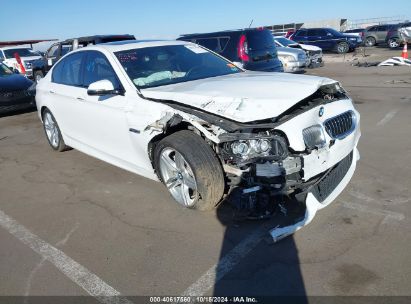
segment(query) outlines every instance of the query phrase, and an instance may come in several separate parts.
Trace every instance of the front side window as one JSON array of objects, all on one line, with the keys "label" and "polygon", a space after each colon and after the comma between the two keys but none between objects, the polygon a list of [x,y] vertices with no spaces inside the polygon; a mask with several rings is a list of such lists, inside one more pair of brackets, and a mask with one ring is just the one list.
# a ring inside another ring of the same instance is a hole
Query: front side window
[{"label": "front side window", "polygon": [[152,47],[133,49],[117,52],[115,54],[120,63],[136,87],[141,88],[146,88],[166,85],[231,74],[242,72],[234,64],[216,55],[197,45],[188,44],[186,45],[175,45]]},{"label": "front side window", "polygon": [[17,48],[13,49],[10,49],[4,50],[5,57],[8,58],[14,58],[15,56],[15,54],[17,54],[21,57],[34,57],[34,56],[38,57],[39,55],[32,50],[28,48]]},{"label": "front side window", "polygon": [[297,37],[302,37],[307,36],[307,30],[303,29],[302,30],[298,30],[296,34],[294,35]]},{"label": "front side window", "polygon": [[84,65],[84,79],[83,83],[87,88],[91,83],[102,80],[109,80],[113,85],[115,89],[120,89],[120,84],[116,75],[112,67],[105,56],[101,52],[89,51],[87,57],[87,59]]},{"label": "front side window", "polygon": [[4,56],[2,51],[0,49],[0,59],[3,59],[4,61]]},{"label": "front side window", "polygon": [[82,86],[81,71],[81,66],[84,56],[82,52],[80,52],[67,56],[57,64],[53,70],[52,79],[53,82],[72,86]]}]

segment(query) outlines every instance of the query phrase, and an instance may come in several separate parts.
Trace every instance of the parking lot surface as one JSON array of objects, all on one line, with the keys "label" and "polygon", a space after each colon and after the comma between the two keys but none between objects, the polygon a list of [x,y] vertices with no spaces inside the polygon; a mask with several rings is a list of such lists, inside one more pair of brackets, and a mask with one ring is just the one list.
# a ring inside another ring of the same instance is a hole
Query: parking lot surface
[{"label": "parking lot surface", "polygon": [[362,136],[359,146],[361,157],[353,179],[345,191],[328,207],[318,212],[312,223],[295,234],[275,244],[267,242],[268,230],[274,227],[276,219],[252,222],[233,222],[230,206],[224,206],[213,212],[198,212],[179,208],[161,184],[119,169],[74,150],[56,154],[48,145],[36,112],[14,114],[0,118],[0,295],[101,295],[120,294],[125,296],[142,295],[241,295],[258,296],[281,295],[411,295],[411,75],[409,67],[361,68],[338,62],[327,63],[323,68],[309,70],[307,74],[320,75],[339,80],[352,97],[361,115]]}]

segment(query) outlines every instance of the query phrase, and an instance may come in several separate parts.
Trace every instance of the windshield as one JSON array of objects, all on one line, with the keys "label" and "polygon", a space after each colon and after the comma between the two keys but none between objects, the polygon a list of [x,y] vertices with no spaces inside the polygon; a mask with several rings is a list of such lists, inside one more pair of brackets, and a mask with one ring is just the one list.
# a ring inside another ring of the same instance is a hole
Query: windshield
[{"label": "windshield", "polygon": [[17,48],[15,49],[8,49],[4,50],[5,57],[8,58],[14,58],[14,54],[16,53],[21,57],[34,57],[34,56],[38,57],[39,55],[32,50],[28,48]]},{"label": "windshield", "polygon": [[296,44],[296,42],[288,39],[287,38],[279,37],[275,37],[274,40],[283,46],[294,45]]},{"label": "windshield", "polygon": [[13,74],[13,72],[5,65],[1,63],[0,64],[0,77],[3,76],[7,76]]},{"label": "windshield", "polygon": [[197,45],[190,44],[188,45],[178,45],[151,47],[134,49],[117,52],[115,54],[128,75],[136,87],[141,88],[146,88],[166,85],[183,82],[237,73],[242,71],[230,62],[216,55]]}]

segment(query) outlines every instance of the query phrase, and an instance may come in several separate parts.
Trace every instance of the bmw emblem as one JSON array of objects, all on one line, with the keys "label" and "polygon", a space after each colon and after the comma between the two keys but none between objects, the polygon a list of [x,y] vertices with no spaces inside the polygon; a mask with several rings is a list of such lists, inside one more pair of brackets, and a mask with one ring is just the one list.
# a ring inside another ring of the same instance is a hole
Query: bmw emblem
[{"label": "bmw emblem", "polygon": [[320,107],[319,112],[319,117],[322,117],[324,114],[324,107]]}]

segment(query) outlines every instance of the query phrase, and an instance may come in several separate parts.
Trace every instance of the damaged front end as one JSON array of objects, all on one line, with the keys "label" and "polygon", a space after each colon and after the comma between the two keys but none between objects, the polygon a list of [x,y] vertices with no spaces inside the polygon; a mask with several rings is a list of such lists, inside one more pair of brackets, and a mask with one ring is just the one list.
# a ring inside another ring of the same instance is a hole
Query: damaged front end
[{"label": "damaged front end", "polygon": [[178,111],[178,115],[170,115],[164,119],[163,123],[168,124],[183,120],[189,123],[193,131],[204,137],[214,150],[219,158],[225,174],[227,190],[225,199],[233,205],[238,219],[265,219],[279,213],[286,215],[287,220],[279,226],[270,231],[273,240],[277,241],[293,233],[311,221],[317,211],[331,203],[344,189],[353,175],[359,155],[356,147],[360,136],[359,123],[359,113],[354,109],[352,101],[337,82],[320,86],[317,91],[294,105],[277,117],[254,122],[242,123],[170,100],[161,101]]},{"label": "damaged front end", "polygon": [[265,122],[264,128],[245,129],[235,132],[220,134],[216,151],[222,161],[228,184],[230,190],[226,198],[238,211],[239,218],[256,219],[268,218],[277,213],[282,213],[288,218],[283,224],[270,231],[273,240],[277,241],[293,233],[311,221],[317,211],[332,202],[343,190],[353,175],[359,154],[356,148],[360,134],[359,127],[359,113],[355,111],[351,101],[342,90],[335,92],[328,86],[322,88],[312,96],[280,117],[276,119],[273,127],[268,127]]}]

